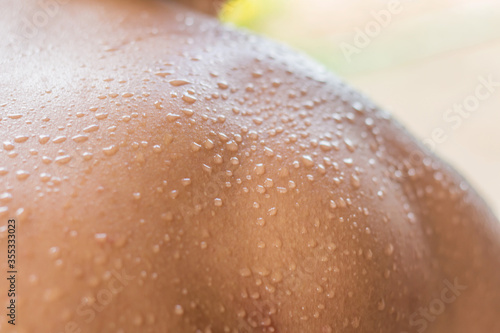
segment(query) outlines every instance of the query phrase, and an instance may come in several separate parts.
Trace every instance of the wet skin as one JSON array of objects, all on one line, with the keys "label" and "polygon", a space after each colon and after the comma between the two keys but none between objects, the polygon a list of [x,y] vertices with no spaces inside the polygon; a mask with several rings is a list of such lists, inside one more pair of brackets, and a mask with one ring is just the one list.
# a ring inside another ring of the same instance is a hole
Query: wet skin
[{"label": "wet skin", "polygon": [[[1,28],[0,157],[0,248],[7,248],[7,218],[17,218],[19,282],[17,332],[420,332],[499,332],[498,311],[500,307],[500,234],[497,220],[463,178],[423,148],[387,114],[313,62],[270,41],[224,27],[214,19],[179,6],[153,1],[72,1],[61,6],[49,22],[28,35],[19,17],[31,18],[40,8],[35,1],[3,1]],[[7,305],[7,281],[0,278],[0,302]],[[0,332],[15,332],[2,318]]]}]

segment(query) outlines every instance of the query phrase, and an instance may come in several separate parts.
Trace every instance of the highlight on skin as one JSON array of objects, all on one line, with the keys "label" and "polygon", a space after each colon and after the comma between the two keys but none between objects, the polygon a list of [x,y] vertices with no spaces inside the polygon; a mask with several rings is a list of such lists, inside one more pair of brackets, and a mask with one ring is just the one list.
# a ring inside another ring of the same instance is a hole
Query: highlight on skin
[{"label": "highlight on skin", "polygon": [[[18,317],[16,327],[0,320],[0,332],[419,332],[494,332],[500,330],[497,315],[500,304],[500,235],[498,221],[469,184],[449,166],[430,153],[385,112],[315,62],[275,42],[222,25],[216,19],[182,5],[164,1],[76,0],[56,3],[57,11],[44,26],[30,21],[43,8],[34,0],[5,0],[0,4],[4,17],[0,23],[1,84],[0,103],[0,248],[7,248],[6,220],[16,218],[18,230],[19,291],[17,297]],[[0,278],[0,303],[7,306],[8,281]],[[0,267],[5,272],[8,264],[2,259]]]}]

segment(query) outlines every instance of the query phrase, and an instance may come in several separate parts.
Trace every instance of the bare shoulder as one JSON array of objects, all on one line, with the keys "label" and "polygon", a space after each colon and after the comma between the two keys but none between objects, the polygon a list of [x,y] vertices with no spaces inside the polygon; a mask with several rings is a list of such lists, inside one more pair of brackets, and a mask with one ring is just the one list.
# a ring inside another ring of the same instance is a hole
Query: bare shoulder
[{"label": "bare shoulder", "polygon": [[[11,73],[16,87],[0,101],[1,118],[0,215],[19,219],[25,245],[20,249],[25,267],[21,278],[29,293],[20,296],[20,305],[34,316],[22,322],[26,331],[41,330],[37,325],[44,318],[46,331],[74,332],[107,331],[156,332],[161,330],[231,332],[327,332],[341,330],[363,332],[452,328],[463,333],[479,320],[495,328],[492,313],[472,307],[481,300],[492,307],[500,302],[492,291],[498,278],[498,228],[496,220],[462,178],[424,150],[384,112],[310,60],[272,42],[221,26],[216,20],[174,6],[155,2],[74,1],[59,8],[60,13],[30,36],[22,35],[23,27],[13,26],[19,34],[0,51],[8,60],[1,64],[2,71]],[[437,314],[431,303],[437,298],[446,309]],[[456,315],[467,319],[461,322],[449,320]]]}]

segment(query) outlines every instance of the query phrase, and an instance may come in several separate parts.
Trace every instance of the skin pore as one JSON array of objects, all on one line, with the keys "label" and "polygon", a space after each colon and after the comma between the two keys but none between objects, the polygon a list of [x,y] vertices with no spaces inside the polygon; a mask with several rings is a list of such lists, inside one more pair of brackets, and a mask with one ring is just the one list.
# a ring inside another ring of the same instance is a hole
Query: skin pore
[{"label": "skin pore", "polygon": [[[271,41],[222,26],[216,19],[175,4],[160,1],[74,0],[58,4],[46,24],[34,24],[32,18],[43,9],[36,1],[3,0],[0,26],[1,82],[0,105],[0,248],[7,248],[7,218],[17,219],[18,294],[17,299],[18,322],[14,328],[2,318],[0,332],[430,332],[494,332],[500,330],[497,314],[500,307],[500,234],[497,219],[464,179],[421,146],[388,115],[317,64]],[[0,279],[0,303],[7,306],[7,280]],[[2,272],[7,271],[6,260],[1,261]]]}]

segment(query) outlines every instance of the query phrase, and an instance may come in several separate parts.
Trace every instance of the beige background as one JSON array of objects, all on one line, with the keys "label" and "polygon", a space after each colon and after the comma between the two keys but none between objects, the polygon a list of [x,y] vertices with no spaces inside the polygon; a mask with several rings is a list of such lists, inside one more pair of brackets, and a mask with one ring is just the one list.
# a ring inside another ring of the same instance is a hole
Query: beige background
[{"label": "beige background", "polygon": [[[479,75],[486,78],[490,75],[500,83],[500,1],[462,0],[439,0],[401,1],[401,13],[392,16],[389,25],[381,29],[380,34],[372,38],[370,43],[348,62],[339,45],[343,42],[352,44],[357,29],[364,29],[367,24],[374,20],[370,12],[388,9],[388,1],[370,0],[250,0],[231,3],[225,15],[228,20],[287,43],[315,57],[392,113],[418,137],[422,139],[429,138],[433,129],[447,125],[442,119],[443,113],[455,103],[460,103],[476,89]],[[490,204],[500,217],[500,86],[487,100],[482,101],[478,109],[456,129],[447,129],[448,140],[436,146],[436,152],[448,161],[469,179]]]}]

